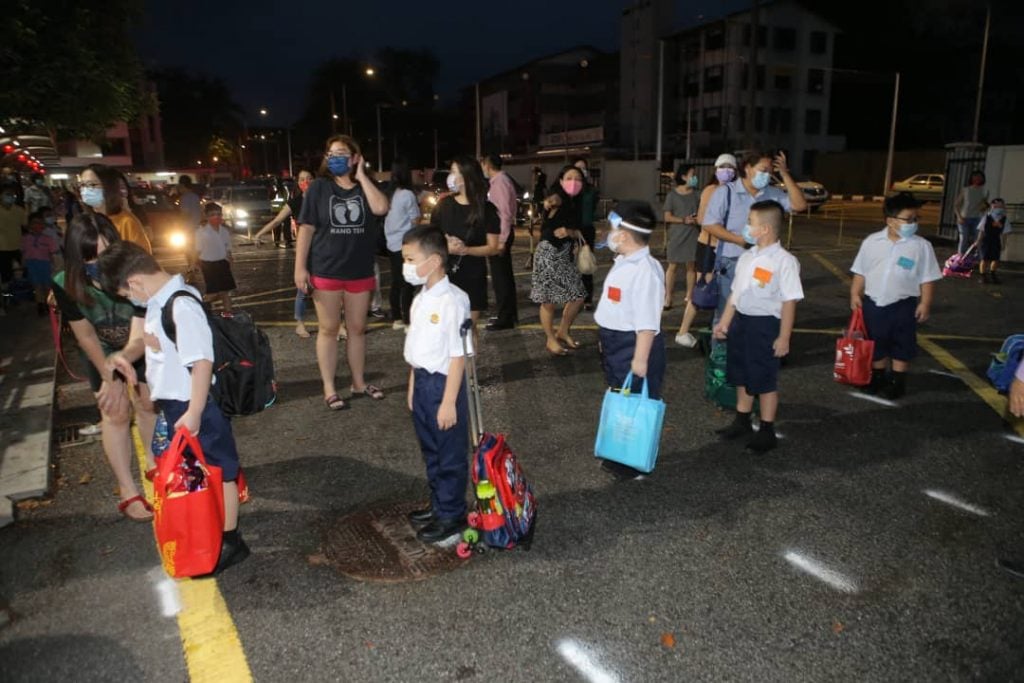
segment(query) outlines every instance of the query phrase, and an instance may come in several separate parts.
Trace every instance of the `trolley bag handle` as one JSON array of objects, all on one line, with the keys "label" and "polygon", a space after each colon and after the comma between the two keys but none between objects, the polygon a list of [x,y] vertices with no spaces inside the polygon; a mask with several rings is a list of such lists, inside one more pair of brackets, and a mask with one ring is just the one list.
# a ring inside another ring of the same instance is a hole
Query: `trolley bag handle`
[{"label": "trolley bag handle", "polygon": [[[721,263],[724,256],[724,241],[720,238],[715,250],[714,273],[717,274],[721,271]],[[723,218],[723,226],[728,232],[728,223],[731,210],[731,187],[727,183],[725,186],[727,193],[726,207],[725,214]]]},{"label": "trolley bag handle", "polygon": [[469,354],[468,335],[473,328],[473,322],[471,318],[467,318],[460,326],[459,332],[461,337],[465,361],[464,366],[464,381],[466,385],[467,399],[469,411],[471,435],[474,448],[478,446],[483,436],[482,411],[480,401],[475,353]]}]

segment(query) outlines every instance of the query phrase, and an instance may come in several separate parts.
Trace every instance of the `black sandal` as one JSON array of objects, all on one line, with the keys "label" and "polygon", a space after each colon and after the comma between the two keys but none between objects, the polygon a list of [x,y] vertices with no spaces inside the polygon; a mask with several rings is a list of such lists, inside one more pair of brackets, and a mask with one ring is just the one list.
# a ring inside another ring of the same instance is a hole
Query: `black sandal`
[{"label": "black sandal", "polygon": [[339,411],[349,409],[349,404],[336,393],[324,399],[324,401],[330,411]]},{"label": "black sandal", "polygon": [[374,400],[382,400],[385,396],[383,391],[378,387],[368,383],[363,390],[358,392],[352,387],[352,397],[355,398],[362,396],[367,396]]}]

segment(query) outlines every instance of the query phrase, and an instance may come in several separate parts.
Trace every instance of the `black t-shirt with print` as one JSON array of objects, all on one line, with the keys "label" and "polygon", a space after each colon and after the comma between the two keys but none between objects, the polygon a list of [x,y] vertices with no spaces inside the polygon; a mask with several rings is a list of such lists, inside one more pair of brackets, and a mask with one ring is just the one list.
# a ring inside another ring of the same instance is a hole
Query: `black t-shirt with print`
[{"label": "black t-shirt with print", "polygon": [[363,279],[373,276],[376,247],[375,234],[372,228],[374,223],[369,204],[362,187],[358,185],[348,190],[341,188],[332,179],[320,178],[312,183],[305,194],[298,220],[299,225],[313,225],[314,231],[308,261],[308,270],[313,276],[327,278],[349,280]]},{"label": "black t-shirt with print", "polygon": [[[472,226],[468,223],[471,206],[458,203],[453,197],[448,196],[431,212],[431,225],[439,228],[447,235],[459,238],[469,247],[487,246],[487,234],[501,235],[500,218],[496,208],[491,202],[487,201],[483,223]],[[485,257],[449,255],[449,269],[457,266],[464,277],[486,277],[487,269]]]}]

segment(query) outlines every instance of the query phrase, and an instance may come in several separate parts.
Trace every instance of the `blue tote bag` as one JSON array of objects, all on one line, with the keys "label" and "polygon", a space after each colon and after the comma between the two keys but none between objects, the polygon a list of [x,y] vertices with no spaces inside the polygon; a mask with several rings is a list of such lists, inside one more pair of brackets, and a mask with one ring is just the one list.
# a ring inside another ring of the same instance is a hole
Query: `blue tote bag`
[{"label": "blue tote bag", "polygon": [[622,464],[646,473],[651,472],[654,468],[658,453],[666,405],[662,400],[649,397],[646,377],[639,395],[631,393],[633,373],[628,373],[620,391],[607,390],[604,398],[595,446],[595,456]]}]

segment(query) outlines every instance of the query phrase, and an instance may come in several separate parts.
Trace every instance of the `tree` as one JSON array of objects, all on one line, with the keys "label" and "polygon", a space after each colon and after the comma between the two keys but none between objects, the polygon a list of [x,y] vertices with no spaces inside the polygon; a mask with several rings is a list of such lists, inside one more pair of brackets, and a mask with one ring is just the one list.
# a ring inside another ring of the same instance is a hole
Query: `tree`
[{"label": "tree", "polygon": [[150,78],[157,86],[167,162],[173,166],[192,166],[198,160],[210,161],[212,156],[235,158],[233,154],[225,155],[213,153],[214,143],[218,139],[223,142],[238,141],[243,132],[241,109],[234,100],[226,84],[220,79],[194,74],[179,68],[165,68],[150,72]]},{"label": "tree", "polygon": [[39,122],[57,136],[98,138],[110,127],[119,122],[132,122],[154,105],[143,89],[143,74],[131,35],[132,26],[141,16],[142,0],[7,0],[4,12],[4,39],[0,45],[0,110],[8,117]]}]

